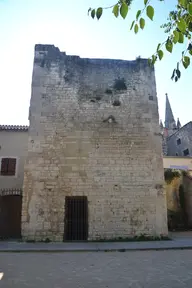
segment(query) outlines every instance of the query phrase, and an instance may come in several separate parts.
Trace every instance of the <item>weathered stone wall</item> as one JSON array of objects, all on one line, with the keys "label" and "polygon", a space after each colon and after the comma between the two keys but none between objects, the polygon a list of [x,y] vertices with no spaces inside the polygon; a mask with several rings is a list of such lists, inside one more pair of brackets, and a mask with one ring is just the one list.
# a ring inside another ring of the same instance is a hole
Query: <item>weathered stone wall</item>
[{"label": "weathered stone wall", "polygon": [[162,135],[162,152],[165,157],[167,154],[167,140],[166,136]]},{"label": "weathered stone wall", "polygon": [[180,211],[179,193],[179,188],[183,181],[182,176],[178,177],[177,177],[172,180],[171,183],[166,183],[165,185],[166,193],[167,205],[167,209],[173,212],[177,212]]},{"label": "weathered stone wall", "polygon": [[188,176],[184,176],[183,182],[185,199],[185,204],[188,221],[188,227],[191,228],[192,228],[192,177]]},{"label": "weathered stone wall", "polygon": [[[189,155],[187,156],[192,156],[192,144],[191,146],[192,140],[192,122],[189,122],[176,132],[174,134],[167,138],[168,157],[169,156],[184,156],[184,150],[187,149],[189,150]],[[181,141],[179,145],[178,146],[177,140],[180,139]]]},{"label": "weathered stone wall", "polygon": [[67,56],[52,45],[36,45],[32,85],[32,94],[30,108],[29,151],[25,170],[22,225],[22,231],[24,238],[40,240],[47,239],[62,241],[64,230],[64,210],[65,196],[87,195],[89,205],[89,239],[126,237],[145,233],[151,235],[167,234],[166,198],[163,187],[164,183],[162,153],[162,144],[160,132],[154,70],[148,66],[147,60],[127,61],[99,59],[82,59],[76,56]]}]

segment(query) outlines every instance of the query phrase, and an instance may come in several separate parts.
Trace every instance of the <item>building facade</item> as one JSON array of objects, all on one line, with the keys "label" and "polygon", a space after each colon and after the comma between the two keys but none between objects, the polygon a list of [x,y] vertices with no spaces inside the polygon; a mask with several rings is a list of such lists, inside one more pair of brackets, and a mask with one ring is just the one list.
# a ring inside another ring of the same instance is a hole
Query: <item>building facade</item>
[{"label": "building facade", "polygon": [[0,125],[0,238],[19,238],[21,235],[21,214],[22,194],[24,171],[24,162],[26,158],[27,152],[28,130],[28,126],[20,126]]},{"label": "building facade", "polygon": [[182,126],[179,120],[175,121],[171,107],[168,97],[167,93],[166,95],[166,99],[165,120],[165,125],[163,126],[162,122],[160,122],[160,126],[163,136],[163,154],[168,156],[191,157],[192,155],[192,123],[191,121],[186,124]]},{"label": "building facade", "polygon": [[154,69],[148,66],[146,59],[131,61],[100,59],[82,59],[76,56],[68,56],[52,45],[36,45],[33,71],[32,88],[32,93],[30,105],[28,151],[24,174],[24,185],[22,215],[22,234],[24,239],[37,240],[43,240],[48,239],[53,241],[106,239],[139,235],[144,233],[148,235],[167,235],[166,197],[163,187],[164,183],[161,134],[160,133]]},{"label": "building facade", "polygon": [[[49,239],[54,241],[71,240],[104,239],[133,236],[143,234],[158,235],[167,233],[166,205],[163,187],[164,182],[160,130],[163,134],[164,168],[179,169],[191,171],[192,135],[192,121],[181,127],[180,121],[175,122],[168,96],[166,94],[166,110],[165,125],[158,126],[158,114],[154,70],[148,67],[145,60],[128,61],[97,59],[81,59],[75,56],[68,56],[53,46],[47,45],[37,45],[35,51],[31,101],[29,117],[30,123],[29,134],[27,126],[20,126],[0,125],[0,238],[19,238],[21,234],[21,208],[22,210],[22,234],[24,239],[35,240],[44,240]],[[191,198],[191,179],[187,179],[186,189],[188,213],[190,216]],[[24,168],[26,158],[23,204],[22,208]]]},{"label": "building facade", "polygon": [[173,156],[184,156],[191,157],[192,155],[192,122],[190,122],[183,126],[179,129],[173,134],[168,137],[167,142],[167,147],[168,155]]}]

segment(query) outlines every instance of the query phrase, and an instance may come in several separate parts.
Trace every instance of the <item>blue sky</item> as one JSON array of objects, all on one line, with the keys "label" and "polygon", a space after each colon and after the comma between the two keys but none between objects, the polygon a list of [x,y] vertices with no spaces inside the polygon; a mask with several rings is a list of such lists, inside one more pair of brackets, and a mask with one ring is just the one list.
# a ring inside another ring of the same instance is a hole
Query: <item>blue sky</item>
[{"label": "blue sky", "polygon": [[[147,19],[147,25],[145,30],[140,32],[136,35],[129,30],[130,25],[138,8],[143,8],[143,0],[134,0],[129,16],[126,20],[120,19],[115,19],[110,11],[105,10],[103,16],[99,21],[93,20],[87,16],[87,9],[90,7],[106,6],[115,3],[111,0],[80,0],[76,1],[62,0],[0,0],[0,41],[1,39],[0,51],[0,124],[28,124],[28,111],[31,92],[31,81],[33,60],[34,46],[36,43],[47,44],[53,44],[68,54],[78,55],[82,57],[105,58],[114,58],[131,60],[136,58],[137,56],[146,57],[150,56],[155,50],[158,43],[165,40],[166,36],[159,27],[166,20],[168,13],[174,6],[176,0],[166,0],[162,3],[157,0],[152,0],[155,8],[155,14],[154,23]],[[177,84],[170,80],[171,74],[176,62],[180,59],[180,52],[185,48],[181,45],[175,48],[173,57],[167,52],[164,60],[156,65],[156,76],[160,118],[164,120],[165,98],[165,93],[168,93],[175,118],[179,117],[183,125],[191,119],[191,109],[192,105],[191,88],[191,67],[186,70],[182,69],[182,78]]]}]

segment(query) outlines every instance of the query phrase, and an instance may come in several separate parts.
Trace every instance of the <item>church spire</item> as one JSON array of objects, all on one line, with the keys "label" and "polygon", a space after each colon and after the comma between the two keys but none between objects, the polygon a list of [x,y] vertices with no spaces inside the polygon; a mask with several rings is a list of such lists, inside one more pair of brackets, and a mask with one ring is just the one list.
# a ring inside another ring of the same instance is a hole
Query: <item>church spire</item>
[{"label": "church spire", "polygon": [[165,94],[166,96],[166,102],[165,117],[165,128],[170,129],[175,129],[176,127],[175,119],[174,118],[170,103],[168,97],[167,93]]},{"label": "church spire", "polygon": [[180,129],[181,128],[181,124],[179,118],[177,120],[177,129]]}]

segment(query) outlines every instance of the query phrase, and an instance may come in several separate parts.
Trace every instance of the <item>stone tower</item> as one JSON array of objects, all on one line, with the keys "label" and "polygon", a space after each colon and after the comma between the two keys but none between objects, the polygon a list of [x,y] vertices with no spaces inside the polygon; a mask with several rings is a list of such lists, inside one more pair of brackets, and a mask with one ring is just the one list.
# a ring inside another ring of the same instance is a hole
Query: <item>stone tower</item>
[{"label": "stone tower", "polygon": [[71,240],[104,239],[133,236],[145,233],[149,235],[167,235],[167,215],[165,195],[163,187],[164,183],[161,137],[160,133],[154,69],[148,66],[146,59],[130,61],[99,59],[82,59],[76,56],[68,56],[52,45],[36,45],[33,72],[29,120],[30,120],[28,148],[28,156],[25,167],[25,171],[22,220],[22,234],[24,239],[61,241],[65,239]]}]

